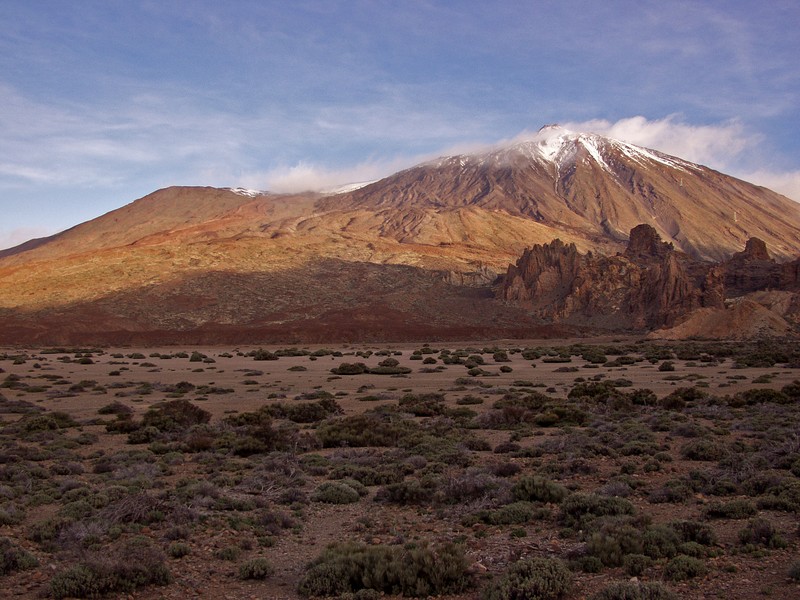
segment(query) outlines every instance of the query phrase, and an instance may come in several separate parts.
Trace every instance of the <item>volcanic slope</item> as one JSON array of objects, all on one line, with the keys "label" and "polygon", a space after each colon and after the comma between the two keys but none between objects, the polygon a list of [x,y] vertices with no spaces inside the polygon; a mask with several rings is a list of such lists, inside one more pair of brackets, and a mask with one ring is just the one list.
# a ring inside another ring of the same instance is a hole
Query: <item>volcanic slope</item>
[{"label": "volcanic slope", "polygon": [[[298,326],[304,319],[318,327],[321,312],[305,310],[315,295],[329,303],[325,308],[346,321],[349,314],[390,314],[398,324],[415,310],[404,295],[422,301],[433,292],[427,281],[448,287],[449,292],[436,291],[440,298],[463,298],[462,288],[486,286],[528,247],[558,238],[584,251],[611,255],[624,249],[630,229],[641,223],[651,225],[663,239],[696,258],[720,260],[740,250],[751,236],[765,240],[775,258],[783,260],[800,256],[800,205],[773,192],[674,157],[607,138],[548,126],[531,139],[486,153],[448,157],[425,163],[347,193],[280,195],[228,189],[178,187],[160,190],[129,205],[57,235],[0,253],[0,320],[20,334],[28,326],[55,332],[68,317],[70,330],[185,331],[215,324],[244,328]],[[384,295],[380,286],[370,289],[371,298],[358,294],[359,272],[385,268],[392,283]],[[498,323],[513,323],[517,315],[489,307],[486,293],[472,310],[494,312]],[[132,301],[166,296],[176,299],[173,305]],[[99,302],[104,306],[103,319],[87,322]],[[320,277],[329,267],[342,277]],[[285,293],[291,284],[306,294]],[[331,293],[342,281],[347,293]],[[304,297],[292,306],[285,298]]]}]

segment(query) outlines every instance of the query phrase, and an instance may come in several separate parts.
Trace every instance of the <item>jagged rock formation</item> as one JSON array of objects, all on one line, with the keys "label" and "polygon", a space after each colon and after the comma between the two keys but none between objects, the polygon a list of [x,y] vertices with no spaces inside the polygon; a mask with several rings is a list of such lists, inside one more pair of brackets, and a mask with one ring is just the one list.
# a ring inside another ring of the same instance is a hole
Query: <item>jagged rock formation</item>
[{"label": "jagged rock formation", "polygon": [[[725,322],[726,298],[768,289],[790,291],[798,289],[797,273],[800,260],[780,265],[770,258],[765,243],[757,239],[749,239],[744,250],[722,264],[697,260],[661,240],[655,229],[648,225],[640,225],[632,229],[627,248],[623,253],[609,257],[579,253],[574,245],[566,245],[559,240],[527,249],[516,263],[509,267],[498,294],[506,302],[524,307],[538,318],[558,322],[637,330],[675,327],[695,314],[695,322],[715,323],[709,331],[721,331],[719,323]],[[788,308],[795,300],[783,298],[784,311],[780,314],[754,300],[733,303],[727,315],[728,323],[744,323],[743,314],[759,315],[759,322],[774,333],[785,333],[789,328],[783,317],[793,312]],[[691,324],[681,330],[694,330]]]},{"label": "jagged rock formation", "polygon": [[726,293],[730,297],[738,297],[750,293],[762,290],[800,290],[800,258],[788,263],[778,263],[770,256],[765,242],[757,238],[751,238],[747,243],[744,251],[735,254],[722,265],[724,273]]}]

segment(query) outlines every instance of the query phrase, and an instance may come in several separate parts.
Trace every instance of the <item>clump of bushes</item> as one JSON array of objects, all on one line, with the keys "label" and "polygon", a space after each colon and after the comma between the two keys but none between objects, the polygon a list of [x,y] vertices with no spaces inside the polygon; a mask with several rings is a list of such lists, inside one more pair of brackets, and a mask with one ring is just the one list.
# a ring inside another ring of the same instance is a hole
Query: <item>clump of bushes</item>
[{"label": "clump of bushes", "polygon": [[366,590],[417,597],[458,593],[472,586],[472,581],[467,571],[468,561],[461,546],[450,544],[434,547],[425,545],[390,546],[343,543],[333,545],[324,550],[318,558],[311,562],[298,585],[298,592],[305,597],[330,596],[340,596]]},{"label": "clump of bushes", "polygon": [[635,507],[627,500],[622,498],[601,496],[596,494],[586,493],[574,493],[562,501],[560,519],[565,526],[583,528],[588,522],[597,517],[604,516],[632,515]]},{"label": "clump of bushes", "polygon": [[316,429],[316,436],[324,447],[350,446],[348,447],[383,446],[390,447],[398,445],[399,440],[413,432],[417,429],[416,425],[398,415],[393,415],[389,413],[367,412],[360,415],[353,415],[338,419],[325,421]]},{"label": "clump of bushes", "polygon": [[357,502],[360,498],[359,491],[352,485],[342,482],[325,482],[320,485],[311,496],[311,499],[318,502],[333,504],[345,504]]},{"label": "clump of bushes", "polygon": [[686,459],[700,461],[717,461],[723,458],[727,454],[727,450],[721,442],[711,439],[695,439],[683,445],[680,450],[682,456]]},{"label": "clump of bushes", "polygon": [[728,502],[711,502],[705,509],[704,513],[707,518],[745,519],[753,516],[758,512],[755,506],[751,501],[744,499],[735,499]]},{"label": "clump of bushes", "polygon": [[565,564],[558,559],[544,558],[533,558],[520,561],[511,566],[505,574],[489,584],[484,590],[482,596],[482,600],[516,600],[528,598],[542,600],[557,600],[566,596],[572,587],[572,574]]},{"label": "clump of bushes", "polygon": [[93,555],[74,566],[54,575],[50,583],[50,592],[53,598],[58,600],[69,597],[96,597],[111,593],[128,593],[138,588],[149,585],[168,585],[171,581],[171,575],[165,564],[165,556],[145,538],[138,536],[114,551]]},{"label": "clump of bushes", "polygon": [[691,556],[683,555],[678,555],[669,561],[664,569],[664,574],[666,578],[672,581],[682,581],[706,574],[707,569],[702,560]]},{"label": "clump of bushes", "polygon": [[750,520],[744,528],[739,531],[738,536],[741,543],[747,546],[764,546],[768,548],[785,548],[787,544],[786,540],[780,535],[772,523],[763,518],[756,518]]},{"label": "clump of bushes", "polygon": [[142,416],[142,428],[153,427],[162,432],[183,431],[195,425],[207,424],[210,420],[212,414],[184,399],[174,399],[152,407]]},{"label": "clump of bushes", "polygon": [[567,497],[568,491],[565,487],[548,479],[537,476],[526,476],[519,479],[514,485],[511,490],[513,498],[518,501],[559,503]]},{"label": "clump of bushes", "polygon": [[238,572],[239,578],[245,580],[263,580],[270,576],[274,573],[274,569],[267,559],[262,557],[258,557],[250,560],[240,565]]},{"label": "clump of bushes", "polygon": [[668,588],[659,582],[639,582],[630,581],[626,582],[615,582],[607,586],[593,596],[591,600],[677,600],[678,596]]},{"label": "clump of bushes", "polygon": [[7,538],[0,538],[0,577],[14,572],[32,569],[38,565],[37,559],[24,549],[20,547]]},{"label": "clump of bushes", "polygon": [[298,423],[312,423],[320,421],[332,415],[342,414],[343,410],[333,397],[325,397],[315,402],[297,403],[298,404],[275,403],[261,409],[276,418],[283,418]]},{"label": "clump of bushes", "polygon": [[337,367],[330,369],[331,373],[338,375],[357,375],[367,373],[369,369],[366,364],[360,362],[358,363],[349,363],[343,362]]}]

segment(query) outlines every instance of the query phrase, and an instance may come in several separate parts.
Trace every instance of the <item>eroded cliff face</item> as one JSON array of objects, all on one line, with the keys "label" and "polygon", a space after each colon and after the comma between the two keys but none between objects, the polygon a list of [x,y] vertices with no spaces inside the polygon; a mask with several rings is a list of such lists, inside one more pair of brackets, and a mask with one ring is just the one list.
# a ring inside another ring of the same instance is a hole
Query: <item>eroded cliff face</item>
[{"label": "eroded cliff face", "polygon": [[[558,240],[526,250],[515,265],[510,266],[498,293],[501,299],[524,307],[537,317],[547,321],[589,325],[609,328],[642,330],[673,326],[698,308],[724,308],[726,278],[729,274],[721,265],[696,260],[661,240],[656,230],[648,225],[639,225],[632,230],[627,248],[623,253],[610,257],[580,253],[573,244],[567,245]],[[750,251],[760,257],[760,249],[755,244]]]},{"label": "eroded cliff face", "polygon": [[794,291],[800,290],[800,258],[788,263],[778,263],[770,256],[765,242],[757,238],[751,238],[747,243],[744,251],[735,254],[721,265],[724,272],[725,287],[727,296],[733,298],[759,291],[771,290]]}]

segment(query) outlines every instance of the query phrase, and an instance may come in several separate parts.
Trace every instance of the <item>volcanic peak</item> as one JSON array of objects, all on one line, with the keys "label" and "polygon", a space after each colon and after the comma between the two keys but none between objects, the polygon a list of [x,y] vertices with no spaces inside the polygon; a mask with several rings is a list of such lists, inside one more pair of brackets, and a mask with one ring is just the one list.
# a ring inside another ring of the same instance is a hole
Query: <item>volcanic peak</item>
[{"label": "volcanic peak", "polygon": [[546,165],[554,165],[559,172],[563,169],[574,165],[578,157],[588,157],[605,171],[613,174],[614,170],[609,163],[614,163],[614,154],[620,154],[645,166],[655,163],[684,171],[697,167],[691,163],[663,153],[638,146],[630,143],[589,132],[575,132],[556,124],[542,126],[532,137],[488,151],[440,158],[425,164],[432,167],[455,166],[505,166],[517,163],[520,158]]}]

